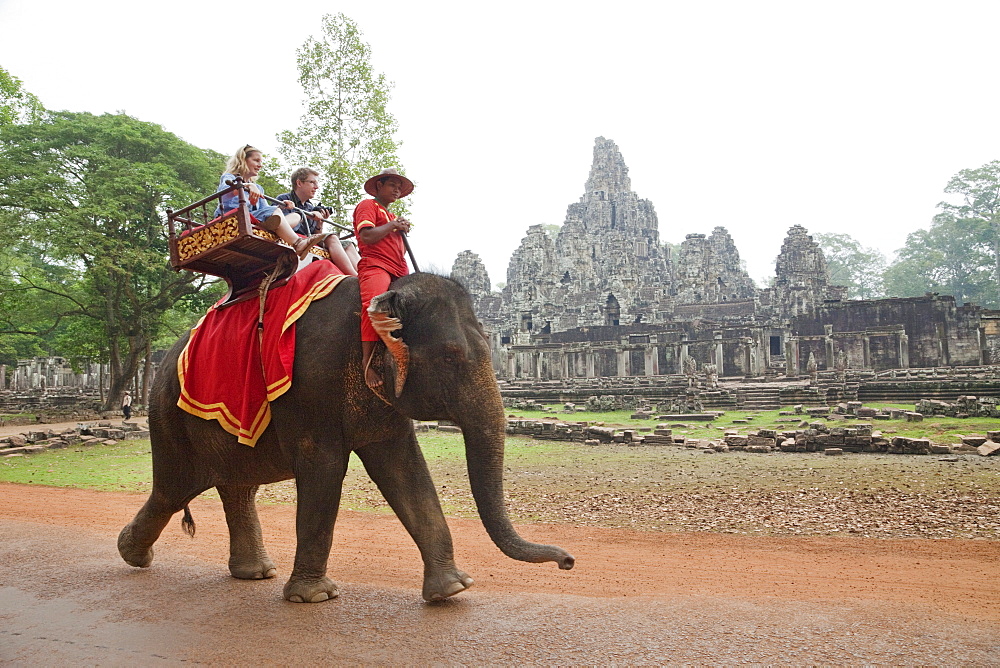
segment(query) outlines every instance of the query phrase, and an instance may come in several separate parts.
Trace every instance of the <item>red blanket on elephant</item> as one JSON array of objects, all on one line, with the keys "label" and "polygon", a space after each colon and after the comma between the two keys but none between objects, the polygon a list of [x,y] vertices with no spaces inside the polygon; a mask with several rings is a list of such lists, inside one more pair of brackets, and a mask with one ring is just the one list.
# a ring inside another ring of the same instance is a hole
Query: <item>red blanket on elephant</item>
[{"label": "red blanket on elephant", "polygon": [[213,306],[192,331],[188,343],[179,358],[177,370],[181,389],[177,405],[186,412],[207,419],[216,419],[226,431],[237,436],[239,443],[253,447],[270,422],[270,403],[291,388],[295,348],[295,322],[307,309],[312,302],[329,294],[344,277],[331,262],[313,262],[292,276],[284,286],[271,290],[266,298],[262,344],[258,335],[259,300],[252,299],[219,309]]}]

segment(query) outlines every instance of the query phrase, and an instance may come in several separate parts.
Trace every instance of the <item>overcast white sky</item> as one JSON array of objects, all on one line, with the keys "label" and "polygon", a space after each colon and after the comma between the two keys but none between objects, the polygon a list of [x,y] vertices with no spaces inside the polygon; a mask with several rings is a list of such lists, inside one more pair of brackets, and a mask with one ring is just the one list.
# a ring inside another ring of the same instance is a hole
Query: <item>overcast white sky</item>
[{"label": "overcast white sky", "polygon": [[[320,15],[342,11],[358,23],[373,51],[373,66],[395,84],[389,108],[400,123],[401,161],[418,186],[412,205],[412,245],[420,266],[449,271],[458,252],[468,248],[482,256],[494,284],[506,280],[507,261],[532,223],[562,224],[567,206],[582,196],[596,136],[616,141],[630,170],[634,191],[655,204],[663,241],[680,242],[688,232],[710,233],[717,224],[728,228],[754,280],[773,275],[773,263],[788,227],[800,223],[812,233],[843,232],[891,256],[910,232],[929,225],[947,182],[955,173],[999,158],[996,26],[1000,25],[1000,3],[994,1],[714,1],[519,2],[498,3],[301,0],[286,3],[176,0],[160,3],[113,0],[0,0],[0,63],[51,109],[125,113],[161,125],[193,144],[228,154],[247,142],[271,150],[278,131],[296,128],[301,108],[294,53],[300,37],[319,33]],[[244,104],[237,93],[250,76],[257,92]]]}]

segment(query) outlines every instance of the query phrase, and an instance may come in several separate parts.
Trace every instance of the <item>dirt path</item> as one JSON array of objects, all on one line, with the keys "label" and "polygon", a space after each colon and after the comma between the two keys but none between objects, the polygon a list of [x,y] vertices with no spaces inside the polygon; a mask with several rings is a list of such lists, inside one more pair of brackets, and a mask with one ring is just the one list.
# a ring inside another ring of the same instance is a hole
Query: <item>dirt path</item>
[{"label": "dirt path", "polygon": [[0,484],[0,664],[25,665],[295,664],[661,664],[668,663],[997,664],[1000,660],[1000,581],[995,576],[1000,543],[991,541],[868,540],[855,538],[756,538],[706,534],[658,534],[547,525],[519,527],[528,539],[563,545],[579,559],[574,571],[510,561],[493,546],[478,522],[451,519],[458,563],[478,581],[474,588],[440,605],[422,604],[419,594],[421,567],[416,550],[395,517],[345,512],[338,521],[329,571],[342,590],[338,600],[314,605],[289,604],[281,600],[281,588],[292,564],[294,545],[294,509],[286,505],[260,508],[266,543],[280,570],[278,579],[247,583],[228,578],[225,522],[220,503],[198,499],[191,505],[199,528],[195,540],[182,535],[177,519],[163,532],[151,569],[132,569],[121,561],[114,546],[117,533],[144,501],[143,496]]}]

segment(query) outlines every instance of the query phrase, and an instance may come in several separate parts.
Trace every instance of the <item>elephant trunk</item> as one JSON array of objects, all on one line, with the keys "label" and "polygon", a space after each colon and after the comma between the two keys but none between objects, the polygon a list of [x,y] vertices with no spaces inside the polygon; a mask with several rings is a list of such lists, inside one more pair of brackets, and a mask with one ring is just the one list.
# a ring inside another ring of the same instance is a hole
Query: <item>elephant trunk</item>
[{"label": "elephant trunk", "polygon": [[[500,550],[509,557],[517,560],[534,563],[555,561],[561,569],[570,570],[575,562],[574,557],[560,547],[529,542],[518,535],[511,523],[505,507],[503,489],[503,466],[506,425],[502,403],[498,392],[496,398],[468,405],[478,406],[458,421],[464,435],[468,469],[472,491],[480,517],[490,537]],[[491,372],[490,383],[494,383]]]}]

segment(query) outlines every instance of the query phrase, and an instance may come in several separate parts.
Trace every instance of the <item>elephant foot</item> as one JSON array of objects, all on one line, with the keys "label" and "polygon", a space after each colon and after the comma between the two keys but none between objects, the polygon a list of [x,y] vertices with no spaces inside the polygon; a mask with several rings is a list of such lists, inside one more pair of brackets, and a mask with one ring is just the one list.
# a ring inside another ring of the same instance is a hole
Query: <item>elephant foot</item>
[{"label": "elephant foot", "polygon": [[283,597],[290,602],[303,603],[316,603],[335,598],[340,595],[337,585],[328,578],[324,577],[319,580],[289,580],[284,587]]},{"label": "elephant foot", "polygon": [[117,544],[120,554],[125,562],[134,567],[143,568],[149,567],[153,560],[154,554],[153,548],[150,547],[144,551],[135,547],[132,532],[132,525],[130,524],[124,527],[119,536]]},{"label": "elephant foot", "polygon": [[229,561],[229,569],[232,576],[238,579],[255,580],[266,579],[275,577],[277,573],[275,564],[266,555],[261,559],[256,561],[238,562]]},{"label": "elephant foot", "polygon": [[440,601],[459,593],[473,586],[474,580],[463,571],[455,568],[433,574],[425,574],[422,596],[425,601],[431,602]]}]

